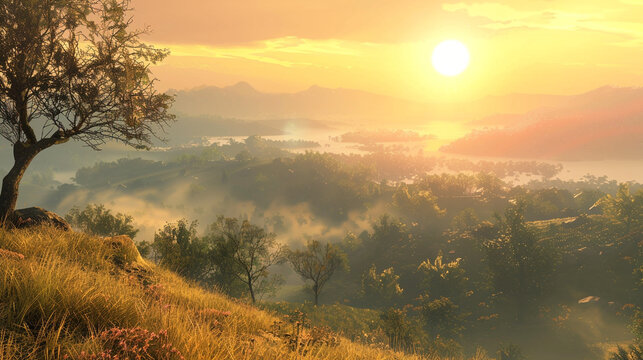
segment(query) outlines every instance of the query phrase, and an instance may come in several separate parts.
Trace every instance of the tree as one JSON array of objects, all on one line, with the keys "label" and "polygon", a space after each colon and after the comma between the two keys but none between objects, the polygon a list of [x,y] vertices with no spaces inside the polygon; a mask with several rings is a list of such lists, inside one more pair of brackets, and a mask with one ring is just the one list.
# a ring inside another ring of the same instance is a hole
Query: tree
[{"label": "tree", "polygon": [[205,243],[197,237],[197,221],[189,222],[185,219],[181,219],[176,223],[169,223],[154,234],[154,241],[151,246],[154,251],[154,254],[160,265],[178,273],[183,276],[201,282],[203,282],[205,276],[209,270],[207,265],[206,248]]},{"label": "tree", "polygon": [[321,242],[314,240],[307,243],[306,250],[289,251],[288,259],[296,273],[300,275],[305,281],[312,280],[312,289],[314,296],[314,302],[317,306],[319,302],[319,295],[323,287],[330,279],[337,269],[342,266],[346,266],[346,256],[339,248],[329,243],[324,246]]},{"label": "tree", "polygon": [[507,209],[505,216],[500,225],[501,229],[497,237],[484,243],[486,259],[490,272],[492,285],[507,303],[505,308],[514,312],[515,319],[520,321],[525,320],[525,316],[536,309],[538,302],[553,286],[552,282],[559,260],[559,255],[547,242],[538,240],[534,231],[527,226],[524,217],[524,203],[521,202]]},{"label": "tree", "polygon": [[95,150],[110,139],[139,148],[149,145],[157,130],[174,118],[169,112],[172,96],[157,93],[149,66],[161,61],[169,53],[141,42],[140,37],[148,30],[133,30],[129,0],[7,0],[0,2],[0,135],[12,144],[14,164],[4,178],[0,195],[0,222],[7,221],[15,208],[21,179],[32,160],[42,151],[75,138]]},{"label": "tree", "polygon": [[404,183],[398,187],[393,195],[393,204],[400,212],[403,217],[407,218],[409,222],[417,224],[425,228],[429,228],[436,225],[441,218],[446,214],[446,211],[440,208],[438,204],[438,198],[429,190],[416,189],[412,190]]},{"label": "tree", "polygon": [[626,228],[626,233],[629,233],[633,226],[635,227],[639,225],[643,216],[643,190],[640,190],[634,194],[631,193],[629,183],[621,183],[615,196],[609,195],[605,196],[601,201],[604,203],[605,214],[624,224]]},{"label": "tree", "polygon": [[454,304],[448,297],[440,297],[433,300],[429,297],[422,297],[419,309],[425,328],[433,340],[439,337],[450,339],[455,339],[459,337],[464,329],[465,316],[461,312],[458,305]]},{"label": "tree", "polygon": [[465,295],[468,278],[466,276],[465,271],[461,266],[462,259],[458,258],[452,261],[445,261],[441,251],[434,261],[427,259],[418,266],[418,271],[422,277],[422,284],[428,294],[433,298],[447,297],[456,300],[462,299]]},{"label": "tree", "polygon": [[246,220],[240,221],[235,218],[227,218],[220,216],[215,223],[210,226],[210,237],[213,249],[211,254],[213,262],[219,266],[219,271],[226,272],[229,276],[237,279],[245,284],[249,292],[252,302],[255,303],[258,295],[274,288],[279,283],[280,277],[270,274],[268,270],[272,266],[283,262],[285,258],[285,248],[277,243],[274,234],[268,233]]},{"label": "tree", "polygon": [[76,207],[71,209],[65,218],[71,225],[87,233],[100,236],[109,236],[126,235],[133,239],[139,231],[133,225],[133,217],[122,213],[112,214],[110,209],[106,209],[104,205],[89,204],[83,211]]},{"label": "tree", "polygon": [[402,309],[390,308],[380,313],[380,320],[381,326],[388,339],[389,345],[395,350],[402,350],[409,351],[415,349],[422,337],[421,331],[415,322],[409,319],[408,320],[406,308]]},{"label": "tree", "polygon": [[403,293],[404,290],[399,286],[399,276],[395,274],[393,266],[385,269],[379,274],[376,267],[373,263],[370,268],[362,275],[361,282],[361,290],[360,295],[367,301],[370,306],[379,307],[391,306],[396,302]]}]

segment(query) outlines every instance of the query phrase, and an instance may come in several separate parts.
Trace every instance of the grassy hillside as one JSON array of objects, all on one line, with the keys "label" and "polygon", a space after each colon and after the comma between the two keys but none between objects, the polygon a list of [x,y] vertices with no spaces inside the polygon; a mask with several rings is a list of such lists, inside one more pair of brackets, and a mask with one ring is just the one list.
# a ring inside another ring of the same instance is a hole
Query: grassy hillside
[{"label": "grassy hillside", "polygon": [[318,359],[416,359],[414,357],[357,344],[325,332],[297,331],[297,326],[258,309],[213,292],[209,292],[189,283],[170,272],[143,261],[134,248],[125,243],[111,242],[77,233],[65,233],[45,227],[32,230],[0,231],[0,341],[0,359],[113,359],[117,358],[168,359]]},{"label": "grassy hillside", "polygon": [[368,341],[372,339],[361,339],[364,337],[375,333],[379,330],[380,320],[380,312],[372,309],[362,309],[340,304],[314,306],[312,303],[308,302],[304,304],[298,303],[281,302],[261,304],[263,308],[274,311],[278,314],[289,316],[293,314],[301,313],[310,323],[316,326],[327,327],[338,333],[352,340],[359,339]]}]

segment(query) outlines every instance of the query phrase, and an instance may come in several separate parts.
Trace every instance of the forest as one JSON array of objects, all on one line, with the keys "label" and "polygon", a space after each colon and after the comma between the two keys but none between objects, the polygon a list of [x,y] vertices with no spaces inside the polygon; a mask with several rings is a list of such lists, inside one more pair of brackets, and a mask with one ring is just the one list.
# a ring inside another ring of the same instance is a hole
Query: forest
[{"label": "forest", "polygon": [[[101,236],[127,234],[136,239],[141,255],[209,289],[214,289],[288,316],[297,312],[354,340],[386,346],[410,353],[454,357],[473,354],[480,348],[507,353],[506,357],[600,359],[615,346],[642,337],[643,186],[637,183],[619,183],[591,176],[575,181],[565,181],[546,176],[516,185],[499,177],[510,178],[514,171],[539,171],[545,165],[512,163],[473,167],[467,172],[417,175],[407,169],[409,182],[386,180],[382,168],[397,161],[372,161],[372,157],[400,156],[383,154],[352,156],[307,152],[295,155],[257,137],[243,142],[212,146],[172,155],[165,161],[126,159],[80,169],[75,176],[76,185],[62,185],[46,197],[53,209],[67,198],[100,201],[112,197],[112,202],[71,208],[66,217],[75,228]],[[108,209],[145,191],[145,201],[157,206],[195,215],[162,225],[149,236],[137,236],[137,217]]]}]

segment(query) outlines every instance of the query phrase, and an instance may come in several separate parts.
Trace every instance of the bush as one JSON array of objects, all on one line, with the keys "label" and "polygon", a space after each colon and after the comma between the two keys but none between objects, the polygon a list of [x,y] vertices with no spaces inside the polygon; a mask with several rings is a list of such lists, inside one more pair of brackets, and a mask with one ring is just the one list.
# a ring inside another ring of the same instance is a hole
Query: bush
[{"label": "bush", "polygon": [[112,214],[111,210],[107,209],[101,204],[89,204],[83,211],[76,207],[71,209],[65,217],[71,226],[91,235],[104,236],[109,236],[126,235],[133,239],[139,231],[133,225],[133,217],[122,213]]},{"label": "bush", "polygon": [[641,345],[635,346],[637,345],[633,345],[627,350],[619,346],[617,352],[611,354],[609,360],[643,360],[643,346]]},{"label": "bush", "polygon": [[524,360],[525,358],[522,353],[519,347],[515,345],[511,344],[505,345],[501,344],[500,348],[498,351],[498,360]]},{"label": "bush", "polygon": [[167,331],[163,330],[157,333],[137,327],[135,328],[114,328],[102,332],[99,337],[104,347],[104,351],[98,354],[93,354],[81,353],[80,360],[95,360],[102,359],[109,360],[128,359],[163,360],[184,359],[180,352],[173,347],[168,341]]},{"label": "bush", "polygon": [[420,334],[421,332],[416,324],[408,318],[405,310],[392,308],[383,312],[380,316],[382,327],[389,341],[391,348],[398,350],[411,351],[415,350],[420,343]]}]

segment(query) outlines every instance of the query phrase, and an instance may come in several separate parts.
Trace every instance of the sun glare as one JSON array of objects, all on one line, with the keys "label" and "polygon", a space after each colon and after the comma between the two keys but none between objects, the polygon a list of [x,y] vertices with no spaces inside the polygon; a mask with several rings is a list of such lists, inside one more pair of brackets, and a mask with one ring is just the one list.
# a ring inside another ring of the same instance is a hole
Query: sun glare
[{"label": "sun glare", "polygon": [[457,40],[447,40],[438,44],[433,51],[432,59],[432,63],[437,72],[442,75],[451,77],[456,76],[465,71],[469,64],[470,60],[470,55],[466,46],[461,42]]}]

